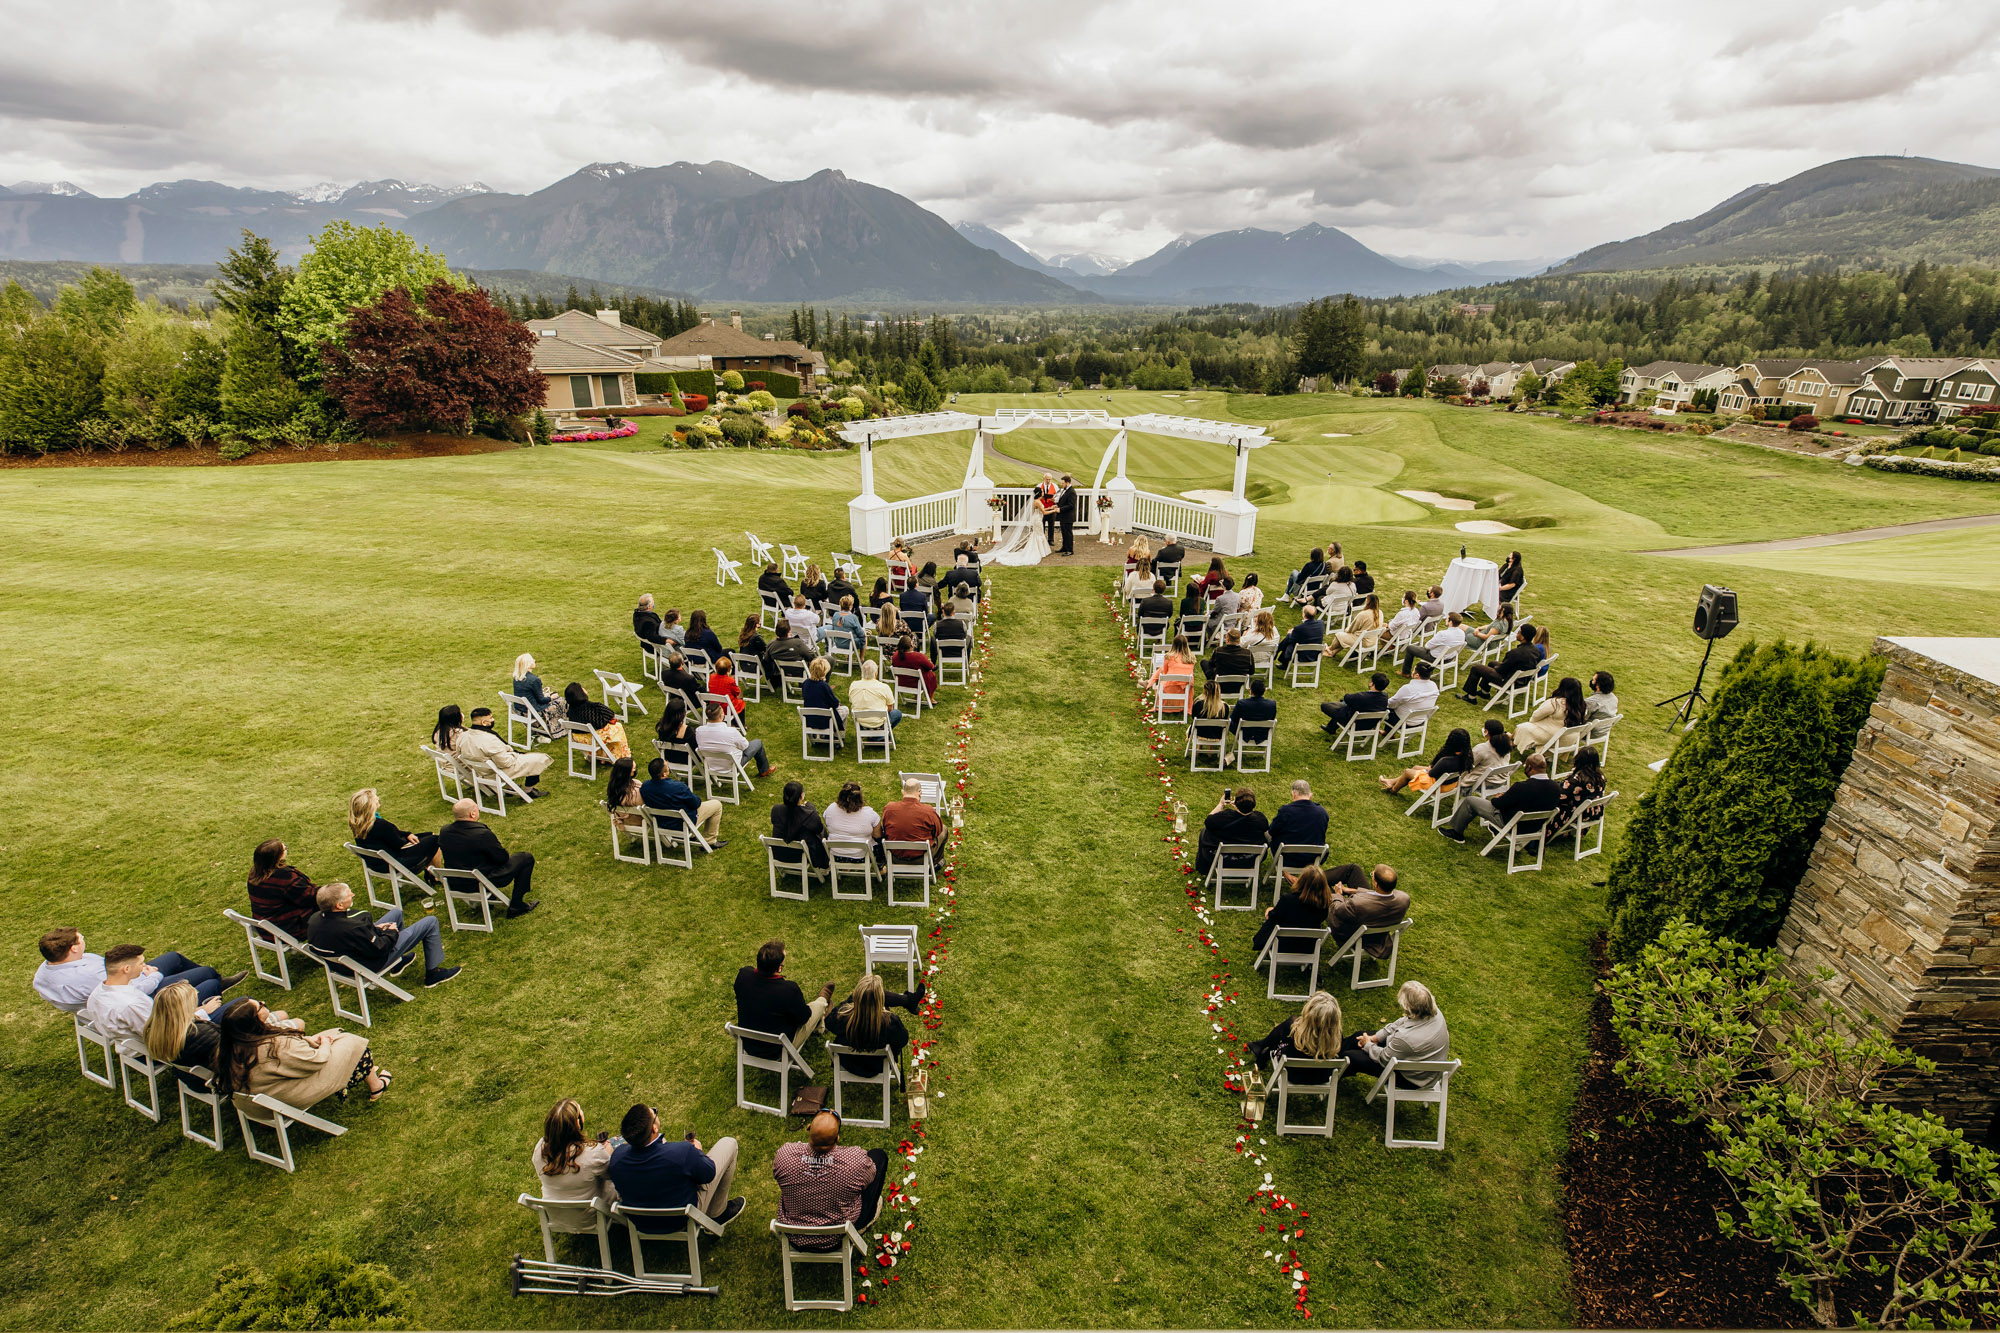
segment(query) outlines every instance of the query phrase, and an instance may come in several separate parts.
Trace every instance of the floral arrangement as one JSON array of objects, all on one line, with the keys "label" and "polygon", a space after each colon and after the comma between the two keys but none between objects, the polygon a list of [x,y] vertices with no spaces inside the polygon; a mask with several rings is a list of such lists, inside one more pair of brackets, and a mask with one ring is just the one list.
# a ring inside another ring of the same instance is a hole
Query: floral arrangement
[{"label": "floral arrangement", "polygon": [[629,437],[637,434],[637,427],[626,423],[618,428],[607,430],[576,432],[552,435],[551,440],[557,442],[597,441]]},{"label": "floral arrangement", "polygon": [[997,493],[988,496],[986,502],[989,507],[997,512],[1005,506],[1006,498]]},{"label": "floral arrangement", "polygon": [[1109,511],[1113,506],[1113,501],[1110,496],[1101,494],[1096,499],[1096,508],[1100,511]]}]

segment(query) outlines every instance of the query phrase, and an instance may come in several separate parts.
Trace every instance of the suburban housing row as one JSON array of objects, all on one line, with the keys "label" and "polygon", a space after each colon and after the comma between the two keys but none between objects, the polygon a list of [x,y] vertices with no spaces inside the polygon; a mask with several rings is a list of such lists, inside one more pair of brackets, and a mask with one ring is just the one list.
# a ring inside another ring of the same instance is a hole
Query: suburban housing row
[{"label": "suburban housing row", "polygon": [[618,310],[599,310],[594,315],[572,309],[550,319],[527,320],[527,327],[536,334],[532,365],[546,379],[545,407],[566,412],[595,407],[635,406],[639,402],[635,375],[709,369],[718,375],[734,370],[753,380],[759,371],[775,371],[797,377],[802,391],[810,391],[827,370],[823,354],[793,342],[746,334],[737,315],[726,324],[710,319],[667,340],[623,322]]}]

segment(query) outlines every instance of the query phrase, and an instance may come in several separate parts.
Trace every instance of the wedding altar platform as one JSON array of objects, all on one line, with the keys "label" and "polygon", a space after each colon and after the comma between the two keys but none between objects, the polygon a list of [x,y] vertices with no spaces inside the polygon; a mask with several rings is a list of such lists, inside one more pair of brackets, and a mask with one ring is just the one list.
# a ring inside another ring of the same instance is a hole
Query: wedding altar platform
[{"label": "wedding altar platform", "polygon": [[[950,535],[991,534],[996,540],[1030,510],[1033,487],[996,487],[983,468],[991,439],[1023,427],[1114,432],[1090,487],[1077,486],[1076,536],[1091,537],[1117,532],[1140,533],[1233,557],[1253,552],[1257,509],[1245,497],[1249,451],[1271,443],[1263,427],[1154,413],[1120,417],[1095,409],[1019,408],[980,415],[951,411],[859,421],[842,429],[842,438],[861,447],[861,493],[849,503],[851,549],[881,556],[899,538],[911,544]],[[1232,448],[1235,462],[1232,494],[1212,504],[1139,490],[1127,477],[1127,441],[1129,432],[1216,444]],[[888,500],[876,493],[872,450],[878,442],[967,431],[974,432],[965,475],[960,488],[902,500]]]}]

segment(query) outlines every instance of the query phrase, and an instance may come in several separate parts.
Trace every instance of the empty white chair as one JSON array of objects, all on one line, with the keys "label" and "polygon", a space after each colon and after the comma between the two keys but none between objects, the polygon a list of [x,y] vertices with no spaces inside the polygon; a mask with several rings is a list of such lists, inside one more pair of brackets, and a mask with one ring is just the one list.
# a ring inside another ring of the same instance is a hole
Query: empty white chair
[{"label": "empty white chair", "polygon": [[858,926],[864,950],[864,973],[872,973],[878,965],[892,966],[903,965],[906,970],[905,992],[914,990],[921,961],[917,927],[913,925],[879,924]]},{"label": "empty white chair", "polygon": [[656,864],[692,869],[694,850],[698,845],[703,852],[713,851],[696,824],[684,811],[642,807],[642,812],[649,817]]},{"label": "empty white chair", "polygon": [[[844,1045],[829,1039],[826,1048],[833,1064],[834,1113],[846,1123],[857,1127],[887,1129],[893,1122],[895,1089],[901,1082],[899,1056],[888,1046],[876,1050],[862,1050]],[[843,1089],[846,1084],[868,1085],[881,1089],[882,1111],[880,1118],[869,1118],[846,1112],[843,1103]],[[878,1058],[880,1071],[872,1076],[853,1073],[846,1068],[843,1058]]]},{"label": "empty white chair", "polygon": [[[811,880],[825,877],[827,872],[815,869],[811,863],[807,846],[803,841],[787,841],[764,835],[759,839],[767,852],[771,897],[807,902]],[[796,892],[789,888],[780,889],[780,877],[797,879]]]},{"label": "empty white chair", "polygon": [[[142,1043],[129,1039],[117,1042],[115,1047],[120,1068],[123,1102],[149,1120],[157,1123],[160,1118],[158,1078],[168,1067],[152,1060]],[[146,1096],[143,1101],[135,1094],[135,1079],[145,1085]]]},{"label": "empty white chair", "polygon": [[[788,1115],[790,1106],[789,1079],[794,1069],[809,1080],[814,1076],[813,1071],[794,1046],[788,1033],[763,1033],[728,1022],[724,1030],[736,1041],[736,1105],[738,1109],[757,1111],[782,1117]],[[746,1093],[745,1074],[750,1068],[776,1074],[780,1085],[779,1105],[769,1105],[748,1100]],[[749,1043],[758,1043],[778,1048],[779,1054],[775,1056],[759,1055],[749,1050]]]},{"label": "empty white chair", "polygon": [[[825,841],[829,854],[829,874],[832,897],[837,900],[872,902],[876,868],[872,842],[863,838],[828,837]],[[862,887],[858,893],[844,886],[858,879]]]},{"label": "empty white chair", "polygon": [[[1392,1057],[1367,1095],[1367,1102],[1372,1105],[1383,1095],[1387,1098],[1384,1138],[1385,1147],[1420,1147],[1440,1150],[1444,1147],[1449,1083],[1463,1062],[1457,1059],[1446,1061],[1402,1061]],[[1437,1126],[1435,1139],[1408,1139],[1396,1137],[1395,1116],[1399,1104],[1434,1104],[1437,1109]],[[1429,1088],[1404,1087],[1399,1076],[1432,1074],[1437,1077]]]},{"label": "empty white chair", "polygon": [[[379,989],[407,1003],[415,997],[399,986],[384,972],[378,972],[352,959],[307,946],[307,951],[324,965],[333,1010],[336,1015],[367,1027],[373,1027],[368,991]],[[355,991],[357,1007],[349,1010],[343,1003],[342,992],[344,987]],[[388,965],[393,968],[403,960],[399,957]]]},{"label": "empty white chair", "polygon": [[[1273,1083],[1278,1095],[1278,1109],[1273,1128],[1278,1135],[1332,1136],[1340,1081],[1349,1066],[1349,1059],[1343,1058],[1313,1060],[1279,1055],[1273,1073]],[[1289,1100],[1295,1096],[1324,1098],[1324,1120],[1294,1121],[1289,1118]],[[1310,1075],[1323,1075],[1324,1082]]]},{"label": "empty white chair", "polygon": [[[637,1208],[619,1201],[611,1204],[611,1214],[624,1225],[629,1239],[635,1277],[649,1277],[698,1285],[702,1282],[700,1240],[704,1233],[717,1237],[724,1236],[724,1227],[693,1205],[674,1208]],[[687,1266],[680,1270],[648,1270],[644,1264],[643,1241],[684,1245],[687,1253]]]},{"label": "empty white chair", "polygon": [[[570,720],[567,725],[567,764],[569,776],[595,781],[597,777],[597,767],[600,762],[608,767],[616,761],[604,740],[588,724]],[[589,772],[581,774],[576,771],[575,766],[578,755],[584,756],[589,762]]]},{"label": "empty white chair", "polygon": [[719,588],[731,580],[741,586],[742,580],[737,572],[741,562],[730,560],[721,548],[711,548],[716,558],[715,582]]},{"label": "empty white chair", "polygon": [[[223,1151],[224,1123],[221,1110],[222,1096],[215,1085],[213,1072],[202,1066],[181,1066],[176,1069],[176,1085],[178,1089],[182,1129],[184,1137],[208,1147],[217,1152]],[[207,1107],[208,1128],[206,1133],[196,1128],[191,1102]]]},{"label": "empty white chair", "polygon": [[[345,1127],[305,1110],[293,1107],[268,1094],[237,1094],[232,1098],[248,1156],[253,1160],[278,1166],[290,1173],[296,1169],[288,1129],[293,1124],[303,1125],[335,1138],[347,1132]],[[273,1153],[260,1149],[254,1133],[259,1125],[275,1133],[278,1151]]]},{"label": "empty white chair", "polygon": [[[1258,900],[1263,861],[1267,848],[1262,844],[1223,844],[1218,849],[1207,876],[1207,882],[1214,888],[1214,910],[1255,910]],[[1237,888],[1248,888],[1250,896],[1249,903],[1224,903],[1225,892]]]},{"label": "empty white chair", "polygon": [[[597,803],[609,816],[612,853],[615,860],[648,866],[652,863],[651,846],[651,821],[644,818],[642,810],[626,807],[612,808],[605,800]],[[634,845],[628,851],[628,841]]]},{"label": "empty white chair", "polygon": [[[1351,962],[1349,985],[1352,990],[1383,988],[1394,986],[1400,946],[1400,936],[1414,921],[1407,917],[1398,924],[1366,927],[1349,936],[1326,962],[1328,972],[1335,972],[1344,959]],[[1389,953],[1387,959],[1377,959],[1365,949],[1368,940],[1386,936],[1389,940]],[[1368,960],[1382,961],[1387,969],[1383,975],[1367,981],[1362,980],[1363,968]]]},{"label": "empty white chair", "polygon": [[1318,688],[1320,684],[1320,670],[1324,655],[1323,646],[1313,644],[1297,644],[1289,668],[1289,683],[1294,688]]},{"label": "empty white chair", "polygon": [[[403,890],[409,888],[419,902],[428,903],[434,894],[432,888],[386,852],[376,849],[365,848],[351,842],[343,845],[360,860],[363,866],[367,902],[371,908],[386,910],[390,908],[404,909]],[[377,888],[378,878],[386,887],[387,897],[382,896]]]},{"label": "empty white chair", "polygon": [[593,673],[599,680],[607,705],[619,709],[621,720],[629,720],[630,709],[636,706],[643,716],[651,716],[641,697],[642,682],[627,681],[620,673],[593,668]]},{"label": "empty white chair", "polygon": [[[883,846],[887,855],[885,874],[888,906],[905,906],[929,907],[931,887],[935,876],[935,864],[932,845],[926,841],[906,841],[884,840]],[[907,897],[899,901],[897,897],[898,884],[913,881],[920,885],[921,896],[914,899]],[[914,860],[899,859],[898,853],[912,854]]]},{"label": "empty white chair", "polygon": [[[888,764],[896,745],[888,711],[857,709],[852,714],[856,735],[856,763],[878,762]],[[870,759],[870,749],[880,749],[880,759]]]},{"label": "empty white chair", "polygon": [[[804,759],[831,762],[836,758],[843,742],[844,732],[837,713],[831,709],[815,709],[801,706],[797,710],[800,718],[802,739],[802,755]],[[815,754],[815,747],[824,749],[824,754]]]},{"label": "empty white chair", "polygon": [[[769,1224],[770,1231],[779,1238],[785,1303],[788,1312],[813,1311],[850,1311],[853,1307],[856,1260],[868,1256],[871,1252],[867,1241],[851,1222],[820,1226],[786,1224],[774,1219]],[[801,1300],[795,1294],[794,1265],[834,1265],[842,1275],[842,1297],[837,1300]],[[800,1237],[836,1237],[840,1243],[830,1251],[800,1250],[791,1242]]]},{"label": "empty white chair", "polygon": [[[116,1059],[111,1038],[88,1020],[83,1013],[73,1014],[76,1042],[81,1073],[87,1080],[106,1088],[116,1089]],[[98,1073],[89,1052],[92,1047],[101,1053],[104,1073]]]},{"label": "empty white chair", "polygon": [[[258,979],[288,990],[293,987],[289,977],[288,954],[295,952],[308,957],[304,944],[272,922],[246,917],[232,909],[224,909],[223,915],[244,928],[252,959],[253,971]],[[262,955],[268,952],[275,960],[275,971],[267,970]]]},{"label": "empty white chair", "polygon": [[[1267,999],[1304,1002],[1317,989],[1322,949],[1331,932],[1329,927],[1280,927],[1274,928],[1253,963],[1254,969],[1268,966]],[[1281,992],[1278,988],[1278,975],[1280,967],[1297,967],[1307,969],[1310,977],[1303,992]]]},{"label": "empty white chair", "polygon": [[1373,760],[1376,756],[1380,740],[1383,734],[1383,725],[1390,715],[1389,710],[1354,712],[1335,735],[1329,751],[1337,754],[1345,744],[1347,761]]},{"label": "empty white chair", "polygon": [[454,803],[464,796],[460,770],[456,757],[425,743],[419,747],[433,761],[441,797],[447,804]]},{"label": "empty white chair", "polygon": [[[507,691],[499,691],[498,696],[503,703],[507,725],[506,738],[510,747],[520,752],[530,752],[539,739],[553,741],[554,737],[544,717],[529,700]],[[517,727],[521,734],[517,740]]]},{"label": "empty white chair", "polygon": [[772,563],[776,557],[772,546],[746,530],[744,534],[750,543],[752,562],[761,565]]},{"label": "empty white chair", "polygon": [[779,548],[783,562],[783,573],[786,578],[795,580],[803,577],[808,563],[807,559],[797,547],[790,544],[780,543]]},{"label": "empty white chair", "polygon": [[[465,930],[491,933],[494,929],[492,912],[494,907],[506,908],[510,901],[507,895],[478,868],[454,869],[440,865],[433,870],[441,882],[451,928],[455,931]],[[477,920],[473,919],[471,909],[477,908]],[[460,918],[461,910],[466,912],[465,920]]]},{"label": "empty white chair", "polygon": [[611,1269],[612,1263],[607,1211],[595,1200],[585,1201],[554,1200],[523,1193],[517,1197],[517,1204],[528,1208],[537,1215],[547,1263],[557,1263],[554,1234],[596,1235],[598,1243],[601,1269]]}]

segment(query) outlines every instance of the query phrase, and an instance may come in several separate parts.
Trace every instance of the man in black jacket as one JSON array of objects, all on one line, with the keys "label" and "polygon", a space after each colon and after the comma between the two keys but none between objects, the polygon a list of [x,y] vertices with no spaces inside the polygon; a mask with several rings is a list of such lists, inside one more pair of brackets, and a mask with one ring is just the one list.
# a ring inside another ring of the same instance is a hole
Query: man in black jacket
[{"label": "man in black jacket", "polygon": [[661,631],[661,619],[655,609],[654,596],[649,593],[641,596],[633,615],[634,632],[642,641],[656,645],[665,641]]},{"label": "man in black jacket", "polygon": [[1281,640],[1275,655],[1275,663],[1278,669],[1288,669],[1294,654],[1301,646],[1321,647],[1324,641],[1327,626],[1317,607],[1308,605],[1302,619]]},{"label": "man in black jacket", "polygon": [[1353,563],[1355,595],[1359,598],[1364,598],[1376,589],[1375,581],[1369,572],[1365,561],[1358,560]]},{"label": "man in black jacket", "polygon": [[1226,634],[1224,643],[1217,646],[1203,666],[1205,677],[1212,680],[1220,676],[1249,676],[1255,674],[1255,661],[1252,653],[1241,646],[1241,633],[1239,629],[1232,628]]},{"label": "man in black jacket", "polygon": [[1174,602],[1168,594],[1168,585],[1164,579],[1156,578],[1153,583],[1153,595],[1139,599],[1136,605],[1136,614],[1139,620],[1165,620],[1171,624],[1175,609]]},{"label": "man in black jacket", "polygon": [[1535,632],[1533,625],[1523,624],[1517,632],[1515,644],[1495,666],[1482,663],[1472,666],[1465,674],[1465,689],[1461,696],[1468,703],[1483,704],[1498,687],[1505,684],[1521,671],[1538,669],[1541,659],[1533,644]]},{"label": "man in black jacket", "polygon": [[1306,779],[1295,780],[1291,788],[1292,800],[1280,808],[1271,820],[1268,832],[1269,843],[1274,850],[1282,846],[1325,846],[1330,816],[1324,807],[1312,799],[1312,789]]},{"label": "man in black jacket", "polygon": [[442,864],[447,868],[480,870],[497,888],[512,884],[514,890],[506,915],[512,919],[534,910],[539,901],[528,901],[535,859],[532,853],[521,852],[509,854],[489,828],[478,820],[479,808],[471,799],[461,799],[453,805],[454,822],[440,830],[439,839]]},{"label": "man in black jacket", "polygon": [[970,563],[965,552],[961,551],[954,556],[954,568],[948,572],[941,581],[940,601],[949,596],[949,589],[963,586],[971,598],[977,602],[980,593],[982,582],[980,571]]},{"label": "man in black jacket", "polygon": [[772,642],[767,650],[763,665],[767,682],[775,688],[781,686],[779,663],[809,664],[815,655],[813,648],[800,637],[789,622],[785,622],[785,627],[781,636]]},{"label": "man in black jacket", "polygon": [[453,979],[462,969],[444,966],[439,918],[425,914],[414,926],[404,927],[402,908],[390,909],[377,923],[367,911],[355,910],[352,889],[342,882],[322,886],[315,897],[319,908],[308,921],[307,941],[314,949],[350,959],[375,972],[396,975],[406,966],[420,943],[424,953],[426,969],[423,985],[431,988]]},{"label": "man in black jacket", "polygon": [[1266,817],[1256,810],[1256,797],[1248,788],[1237,788],[1232,799],[1220,800],[1205,821],[1197,843],[1196,871],[1205,877],[1213,863],[1219,847],[1223,845],[1253,845],[1266,843],[1269,826]]},{"label": "man in black jacket", "polygon": [[1462,801],[1448,826],[1440,831],[1453,840],[1465,842],[1465,832],[1475,818],[1484,818],[1497,827],[1503,825],[1515,814],[1531,815],[1554,811],[1559,806],[1560,786],[1547,777],[1547,760],[1540,754],[1530,754],[1523,764],[1523,778],[1492,799],[1472,795]]},{"label": "man in black jacket", "polygon": [[[1329,734],[1337,734],[1351,718],[1360,713],[1386,713],[1390,706],[1386,691],[1390,681],[1385,673],[1377,672],[1370,677],[1370,690],[1347,693],[1338,703],[1324,703],[1319,706],[1330,719],[1323,729]],[[1372,729],[1381,723],[1379,719],[1368,723],[1362,730]]]},{"label": "man in black jacket", "polygon": [[690,708],[698,714],[701,702],[698,695],[707,689],[707,683],[689,670],[685,657],[678,651],[672,651],[666,658],[659,682],[663,691],[669,693],[678,690],[684,693],[690,702]]},{"label": "man in black jacket", "polygon": [[1066,473],[1061,476],[1061,488],[1057,497],[1057,515],[1062,537],[1062,545],[1058,553],[1066,556],[1074,554],[1073,543],[1074,526],[1077,519],[1078,496],[1071,476]]},{"label": "man in black jacket", "polygon": [[[740,968],[734,982],[738,1025],[752,1031],[789,1034],[795,1048],[801,1049],[821,1024],[831,1002],[835,986],[828,981],[814,1000],[808,1004],[798,984],[786,978],[783,969],[787,950],[782,940],[772,939],[759,946],[754,967]],[[776,1058],[781,1048],[769,1043],[745,1042],[748,1053],[767,1059]]]},{"label": "man in black jacket", "polygon": [[767,592],[775,595],[781,608],[790,606],[794,593],[781,574],[779,564],[771,563],[766,565],[758,580],[757,586],[760,593]]},{"label": "man in black jacket", "polygon": [[850,597],[858,607],[864,603],[863,597],[852,583],[837,573],[825,586],[823,601],[826,607],[837,610],[843,597]]},{"label": "man in black jacket", "polygon": [[1177,540],[1171,540],[1156,551],[1153,558],[1153,566],[1155,570],[1170,569],[1176,572],[1185,563],[1186,550]]},{"label": "man in black jacket", "polygon": [[[1278,713],[1276,703],[1266,697],[1266,682],[1260,674],[1250,679],[1248,693],[1236,701],[1230,712],[1230,731],[1240,735],[1246,723],[1259,732],[1267,734]],[[1261,734],[1252,742],[1261,744]]]}]

